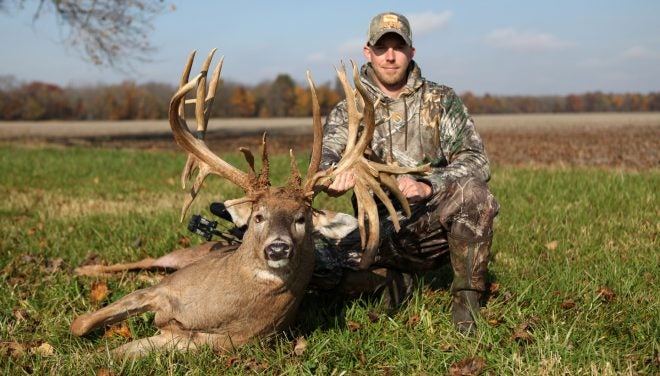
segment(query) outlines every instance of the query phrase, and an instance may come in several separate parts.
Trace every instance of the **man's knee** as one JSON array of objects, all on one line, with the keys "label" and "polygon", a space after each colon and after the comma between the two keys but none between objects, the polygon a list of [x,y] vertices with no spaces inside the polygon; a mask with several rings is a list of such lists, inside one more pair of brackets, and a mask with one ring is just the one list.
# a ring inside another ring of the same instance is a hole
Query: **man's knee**
[{"label": "man's knee", "polygon": [[497,201],[486,183],[476,178],[470,177],[455,179],[447,186],[449,195],[448,200],[451,204],[446,207],[450,210],[445,213],[447,221],[451,223],[451,233],[457,236],[474,237],[478,237],[489,236],[491,233],[493,220],[499,211],[499,205]]}]

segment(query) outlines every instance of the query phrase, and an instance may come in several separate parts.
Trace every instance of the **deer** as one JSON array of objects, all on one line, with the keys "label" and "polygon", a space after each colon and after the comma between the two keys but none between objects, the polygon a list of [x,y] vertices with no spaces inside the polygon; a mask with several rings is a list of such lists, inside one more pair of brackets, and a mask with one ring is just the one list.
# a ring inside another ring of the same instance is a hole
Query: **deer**
[{"label": "deer", "polygon": [[[311,74],[307,72],[313,107],[313,140],[309,165],[304,182],[291,149],[291,169],[286,186],[272,187],[269,178],[269,163],[266,135],[262,137],[261,169],[256,172],[253,154],[247,148],[240,148],[248,164],[247,173],[234,167],[212,152],[203,141],[224,58],[217,63],[207,89],[207,75],[215,50],[208,54],[199,74],[189,79],[196,51],[189,55],[177,90],[170,101],[169,122],[175,141],[188,155],[182,174],[183,188],[197,170],[197,175],[181,210],[182,219],[201,188],[206,176],[213,174],[224,178],[243,189],[245,196],[226,201],[225,205],[238,225],[248,225],[240,244],[223,248],[220,242],[211,242],[187,249],[175,251],[157,259],[150,258],[134,263],[105,266],[77,274],[86,275],[138,268],[164,267],[177,270],[165,277],[156,285],[135,291],[96,311],[78,316],[71,322],[70,331],[74,336],[84,336],[99,327],[113,324],[147,311],[155,312],[154,324],[159,330],[157,335],[132,341],[111,350],[114,357],[139,357],[158,350],[193,351],[209,346],[215,351],[220,352],[239,347],[258,337],[268,337],[287,329],[294,321],[314,268],[314,231],[344,232],[358,226],[365,252],[376,253],[379,226],[366,226],[365,218],[378,224],[376,204],[369,192],[375,192],[394,214],[393,204],[381,186],[393,192],[403,206],[407,205],[392,176],[396,174],[425,172],[429,167],[404,168],[371,161],[364,156],[375,125],[372,102],[359,82],[357,67],[352,63],[355,90],[348,83],[345,65],[336,70],[347,97],[357,97],[362,105],[362,113],[354,105],[349,108],[351,116],[350,133],[352,140],[347,147],[343,158],[331,169],[319,171],[323,132],[319,104]],[[358,206],[361,214],[352,223],[338,213],[314,209],[312,204],[315,196],[329,185],[336,174],[349,168],[355,169],[359,184]],[[185,104],[194,104],[197,128],[194,134],[186,125]],[[359,137],[358,126],[362,120],[367,125]],[[184,99],[195,88],[195,99]]]}]

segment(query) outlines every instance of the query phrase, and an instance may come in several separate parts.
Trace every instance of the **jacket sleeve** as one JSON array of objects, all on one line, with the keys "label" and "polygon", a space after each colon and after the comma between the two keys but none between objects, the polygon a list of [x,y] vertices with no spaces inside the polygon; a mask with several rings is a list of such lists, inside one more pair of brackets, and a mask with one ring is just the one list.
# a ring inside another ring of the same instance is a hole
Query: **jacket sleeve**
[{"label": "jacket sleeve", "polygon": [[443,99],[441,103],[443,111],[440,120],[440,148],[446,162],[446,167],[434,167],[429,178],[435,192],[441,190],[447,181],[468,176],[472,176],[486,182],[490,179],[490,171],[489,162],[485,152],[482,140],[476,129],[473,121],[461,99],[454,91],[450,90]]},{"label": "jacket sleeve", "polygon": [[326,118],[323,135],[323,141],[320,167],[321,171],[327,169],[339,161],[347,143],[347,137],[348,133],[346,104],[345,99],[336,105],[331,111]]}]

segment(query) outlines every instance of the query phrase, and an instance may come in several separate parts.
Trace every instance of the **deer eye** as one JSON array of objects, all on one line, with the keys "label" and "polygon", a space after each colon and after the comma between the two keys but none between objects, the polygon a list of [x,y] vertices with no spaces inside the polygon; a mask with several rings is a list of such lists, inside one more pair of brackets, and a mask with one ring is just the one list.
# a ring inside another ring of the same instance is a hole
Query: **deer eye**
[{"label": "deer eye", "polygon": [[264,220],[264,216],[260,214],[256,214],[254,217],[254,221],[255,223],[259,223],[263,221]]},{"label": "deer eye", "polygon": [[304,215],[301,215],[295,219],[295,223],[298,225],[302,225],[305,224],[306,221]]}]

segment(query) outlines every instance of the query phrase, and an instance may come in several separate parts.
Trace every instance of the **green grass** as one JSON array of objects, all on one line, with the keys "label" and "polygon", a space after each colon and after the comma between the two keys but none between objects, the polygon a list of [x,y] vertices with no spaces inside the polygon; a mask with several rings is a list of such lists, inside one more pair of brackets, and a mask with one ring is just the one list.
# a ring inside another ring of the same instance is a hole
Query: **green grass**
[{"label": "green grass", "polygon": [[[0,257],[0,374],[94,374],[103,368],[118,374],[237,374],[265,372],[275,374],[338,374],[346,370],[349,374],[443,374],[453,364],[470,357],[481,357],[487,365],[485,372],[498,375],[539,374],[656,374],[660,373],[659,229],[660,207],[657,196],[660,170],[642,173],[588,169],[542,169],[495,167],[491,187],[503,207],[496,221],[491,279],[497,287],[483,311],[478,337],[466,340],[455,332],[449,319],[448,267],[425,275],[412,300],[394,314],[385,315],[378,303],[360,300],[345,302],[328,295],[310,293],[303,304],[298,325],[288,333],[259,341],[228,354],[215,354],[209,351],[194,355],[173,353],[155,354],[135,362],[112,362],[104,350],[128,341],[120,337],[105,337],[99,332],[85,339],[69,335],[67,326],[76,315],[99,307],[89,300],[90,285],[98,279],[73,276],[72,269],[94,252],[110,263],[161,255],[178,247],[182,236],[199,243],[177,219],[184,195],[179,186],[179,172],[184,161],[182,153],[73,148],[30,149],[2,145],[0,157]],[[106,280],[112,293],[100,306],[117,299],[135,289],[148,286],[158,272],[125,273]],[[238,196],[239,190],[211,176],[190,212],[205,212],[208,202]],[[154,333],[150,313],[128,320],[134,338]],[[273,157],[273,176],[286,176],[289,161],[284,157]],[[315,205],[347,210],[348,202],[320,197]],[[302,356],[293,354],[294,338],[303,336],[308,344]],[[237,154],[226,158],[244,166]],[[53,354],[38,352],[50,344]],[[369,312],[378,313],[378,320],[370,319]],[[11,350],[20,344],[24,352]],[[604,296],[602,292],[612,291],[614,296]]]}]

